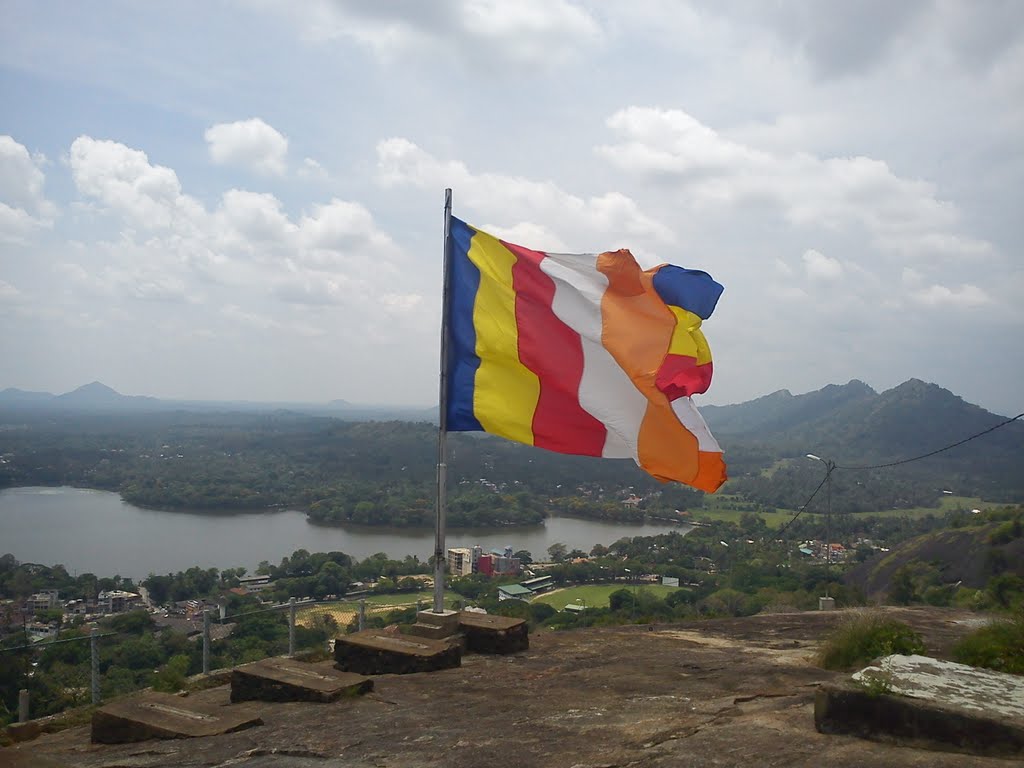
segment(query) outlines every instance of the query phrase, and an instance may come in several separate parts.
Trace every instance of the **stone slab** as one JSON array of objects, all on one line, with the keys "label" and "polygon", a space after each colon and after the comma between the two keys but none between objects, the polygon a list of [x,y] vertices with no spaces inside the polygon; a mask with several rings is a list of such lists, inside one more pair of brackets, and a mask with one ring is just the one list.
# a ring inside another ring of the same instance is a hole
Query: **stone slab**
[{"label": "stone slab", "polygon": [[155,739],[188,738],[223,734],[264,724],[253,705],[245,704],[230,707],[201,703],[169,694],[151,692],[140,696],[123,698],[101,707],[92,714],[91,740],[95,743],[124,743]]},{"label": "stone slab", "polygon": [[823,685],[817,692],[815,703],[815,723],[819,732],[849,734],[903,745],[989,756],[1024,757],[1024,678],[919,656],[887,656],[856,674],[849,682]]},{"label": "stone slab", "polygon": [[457,632],[457,626],[454,631],[449,627],[417,623],[408,627],[408,634],[421,637],[437,640],[443,640],[454,636]]},{"label": "stone slab", "polygon": [[461,665],[462,650],[459,645],[428,638],[390,634],[380,630],[366,630],[336,638],[334,651],[336,668],[342,671],[365,675],[390,674],[404,674],[453,668]]},{"label": "stone slab", "polygon": [[466,650],[470,652],[503,655],[519,652],[529,648],[528,624],[524,619],[471,612],[461,612],[460,617],[460,627],[464,635]]},{"label": "stone slab", "polygon": [[449,610],[445,610],[440,613],[436,613],[432,610],[422,610],[417,612],[416,623],[418,624],[443,628],[447,631],[447,635],[455,634],[458,630],[460,621],[460,612]]},{"label": "stone slab", "polygon": [[360,695],[373,689],[373,679],[348,672],[338,671],[330,662],[308,663],[286,658],[269,658],[234,668],[231,675],[231,703],[256,700],[278,702],[308,702],[323,703],[332,702],[346,696]]}]

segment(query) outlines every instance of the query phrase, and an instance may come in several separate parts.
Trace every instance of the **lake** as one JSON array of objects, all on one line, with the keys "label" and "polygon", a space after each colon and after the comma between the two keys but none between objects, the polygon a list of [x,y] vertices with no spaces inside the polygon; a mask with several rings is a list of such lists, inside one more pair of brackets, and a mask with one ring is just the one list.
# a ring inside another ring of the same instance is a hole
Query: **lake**
[{"label": "lake", "polygon": [[[22,562],[64,565],[71,574],[90,572],[100,576],[118,575],[139,580],[151,573],[177,572],[192,566],[226,568],[245,566],[251,573],[262,559],[275,564],[299,548],[312,552],[341,551],[360,560],[382,551],[395,560],[412,554],[425,561],[433,554],[434,530],[353,526],[325,526],[311,523],[303,512],[292,510],[217,513],[143,509],[124,502],[117,493],[67,487],[28,487],[0,490],[0,554],[9,553]],[[571,518],[549,518],[542,526],[447,530],[447,547],[480,545],[486,549],[512,546],[514,550],[529,550],[538,560],[546,557],[547,547],[557,542],[589,552],[595,544],[609,545],[622,537],[648,536],[675,530],[688,533],[689,526],[650,524],[615,524]]]}]

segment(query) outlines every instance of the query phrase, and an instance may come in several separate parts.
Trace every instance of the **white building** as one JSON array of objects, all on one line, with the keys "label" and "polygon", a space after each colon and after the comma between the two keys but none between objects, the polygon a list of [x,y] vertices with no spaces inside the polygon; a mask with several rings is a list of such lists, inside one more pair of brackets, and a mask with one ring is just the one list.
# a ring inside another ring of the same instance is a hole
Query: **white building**
[{"label": "white building", "polygon": [[112,590],[110,591],[101,591],[98,596],[97,601],[97,610],[101,613],[118,613],[130,610],[136,606],[142,600],[139,594],[118,590]]},{"label": "white building", "polygon": [[471,575],[473,572],[473,553],[471,549],[467,548],[449,548],[447,551],[447,557],[449,572],[455,576],[460,576]]}]

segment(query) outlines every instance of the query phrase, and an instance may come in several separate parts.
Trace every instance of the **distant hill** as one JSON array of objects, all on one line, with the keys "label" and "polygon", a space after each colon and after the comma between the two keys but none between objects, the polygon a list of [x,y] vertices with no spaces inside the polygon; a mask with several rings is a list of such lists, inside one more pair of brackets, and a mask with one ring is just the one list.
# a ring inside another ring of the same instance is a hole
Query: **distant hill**
[{"label": "distant hill", "polygon": [[877,393],[865,383],[858,380],[853,380],[845,385],[829,385],[820,390],[796,396],[784,389],[742,404],[722,406],[703,406],[701,411],[712,430],[715,434],[758,435],[775,435],[784,434],[799,427],[827,419],[840,410],[849,406],[870,401],[878,397]]},{"label": "distant hill", "polygon": [[1005,530],[1006,522],[992,522],[983,525],[955,528],[942,528],[903,542],[886,553],[882,553],[848,571],[843,578],[846,583],[860,587],[869,599],[885,599],[891,589],[895,573],[905,566],[915,572],[919,581],[934,582],[934,586],[957,585],[973,589],[983,589],[992,576],[1008,573],[1024,578],[1024,538],[1007,536],[1007,541],[994,536],[1001,528]]},{"label": "distant hill", "polygon": [[156,398],[144,396],[125,396],[97,380],[67,393],[55,397],[53,401],[57,404],[72,407],[89,408],[134,407],[156,406],[160,401]]},{"label": "distant hill", "polygon": [[0,391],[0,409],[15,410],[59,410],[125,412],[157,412],[178,411],[200,413],[248,412],[259,413],[286,411],[309,415],[328,416],[350,421],[391,420],[428,421],[437,422],[437,407],[370,405],[353,404],[342,398],[323,403],[231,401],[170,400],[146,396],[132,396],[124,395],[97,380],[69,392],[58,395],[47,392],[35,392],[11,388]]},{"label": "distant hill", "polygon": [[[795,396],[784,390],[741,404],[700,409],[732,462],[730,489],[773,507],[797,508],[806,500],[813,478],[821,474],[822,466],[805,458],[810,453],[834,460],[841,468],[883,465],[928,454],[1001,424],[1006,418],[989,412],[936,385],[912,379],[879,394],[858,380]],[[834,477],[834,490],[839,510],[854,512],[884,504],[883,508],[933,505],[942,489],[954,488],[958,494],[1002,501],[1024,501],[1024,423],[1017,422],[925,459],[878,470],[840,470]]]},{"label": "distant hill", "polygon": [[15,388],[8,388],[0,391],[0,404],[35,404],[47,402],[53,400],[55,396],[51,393],[47,392],[33,391],[28,391]]}]

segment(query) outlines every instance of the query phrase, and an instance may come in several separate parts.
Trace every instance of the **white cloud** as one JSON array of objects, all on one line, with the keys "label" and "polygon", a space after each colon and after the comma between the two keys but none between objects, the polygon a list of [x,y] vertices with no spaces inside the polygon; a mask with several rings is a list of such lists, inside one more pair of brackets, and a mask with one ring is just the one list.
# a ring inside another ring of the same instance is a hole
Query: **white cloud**
[{"label": "white cloud", "polygon": [[45,198],[43,191],[45,176],[40,168],[45,162],[45,156],[33,157],[24,146],[8,135],[0,135],[0,241],[22,242],[37,229],[51,226],[56,207]]},{"label": "white cloud", "polygon": [[983,289],[971,284],[965,284],[957,288],[950,288],[944,285],[936,284],[913,292],[909,295],[913,301],[922,305],[932,307],[970,308],[982,306],[991,303],[991,298]]},{"label": "white cloud", "polygon": [[513,3],[496,0],[458,0],[442,3],[411,2],[367,3],[360,0],[313,0],[299,5],[270,0],[265,3],[302,25],[306,37],[314,41],[351,40],[368,47],[384,59],[415,55],[439,56],[453,54],[472,61],[473,66],[488,68],[498,63],[544,67],[575,55],[602,42],[604,34],[598,22],[587,10],[566,0],[518,0]]},{"label": "white cloud", "polygon": [[842,264],[836,259],[825,255],[813,249],[808,249],[802,256],[807,276],[813,279],[834,280],[840,278],[844,272]]},{"label": "white cloud", "polygon": [[608,243],[608,237],[647,238],[664,244],[675,238],[670,228],[643,213],[633,199],[618,192],[583,198],[567,192],[551,181],[540,181],[491,173],[473,173],[460,161],[441,161],[405,138],[390,138],[377,143],[378,181],[386,187],[405,185],[439,189],[447,186],[458,190],[458,208],[470,207],[490,220],[503,222],[506,230],[553,232],[552,242],[523,242],[529,247],[554,249],[561,242],[575,243],[571,250],[605,250],[626,246],[622,243]]},{"label": "white cloud", "polygon": [[211,158],[215,164],[235,166],[266,175],[283,175],[287,168],[288,138],[258,117],[241,121],[213,125],[204,133]]},{"label": "white cloud", "polygon": [[368,268],[386,271],[392,268],[394,260],[400,251],[388,235],[378,230],[369,211],[359,204],[333,198],[328,204],[315,205],[311,214],[302,217],[298,225],[298,238],[303,248],[299,257],[321,265],[349,261],[360,261]]},{"label": "white cloud", "polygon": [[95,199],[109,208],[126,217],[132,226],[142,229],[188,229],[197,224],[203,213],[201,205],[195,200],[183,194],[177,174],[169,168],[150,163],[146,153],[113,141],[94,139],[88,136],[78,136],[71,145],[69,159],[73,179],[79,192]]},{"label": "white cloud", "polygon": [[770,204],[778,207],[791,225],[845,231],[856,225],[868,231],[879,248],[908,256],[959,255],[979,256],[991,251],[990,243],[956,232],[961,217],[953,204],[939,198],[934,187],[925,181],[900,178],[882,161],[863,156],[822,158],[806,153],[775,153],[730,140],[683,111],[629,106],[608,118],[608,125],[620,138],[617,143],[598,147],[597,152],[621,170],[647,179],[675,192],[680,200],[697,211],[726,209],[743,204]]},{"label": "white cloud", "polygon": [[17,288],[4,280],[0,280],[0,302],[11,302],[20,298],[22,294]]},{"label": "white cloud", "polygon": [[904,267],[901,273],[901,280],[906,285],[918,285],[923,281],[924,277],[920,271],[910,267]]},{"label": "white cloud", "polygon": [[268,245],[286,245],[297,231],[297,227],[288,219],[279,200],[269,193],[257,193],[236,189],[232,189],[224,193],[221,204],[220,213],[227,243],[236,245],[247,250],[264,247]]},{"label": "white cloud", "polygon": [[[293,217],[274,194],[234,188],[225,191],[212,211],[184,192],[174,170],[151,163],[145,153],[120,144],[81,137],[72,144],[70,166],[78,190],[92,202],[76,209],[80,218],[101,217],[121,226],[119,236],[80,247],[77,257],[60,262],[53,273],[71,288],[70,295],[100,298],[113,307],[121,300],[188,304],[194,310],[229,297],[217,314],[235,326],[314,338],[340,327],[353,336],[371,334],[380,339],[407,334],[410,327],[421,323],[422,298],[414,276],[406,274],[403,252],[378,226],[368,208],[358,203],[334,198]],[[304,321],[292,316],[295,311],[345,312],[347,319],[321,314]]]},{"label": "white cloud", "polygon": [[329,174],[322,165],[312,158],[306,157],[296,172],[299,178],[315,181],[322,181],[329,179]]}]

